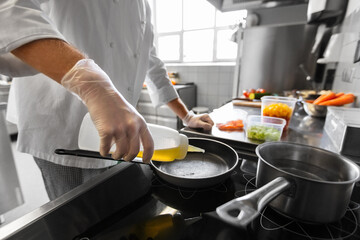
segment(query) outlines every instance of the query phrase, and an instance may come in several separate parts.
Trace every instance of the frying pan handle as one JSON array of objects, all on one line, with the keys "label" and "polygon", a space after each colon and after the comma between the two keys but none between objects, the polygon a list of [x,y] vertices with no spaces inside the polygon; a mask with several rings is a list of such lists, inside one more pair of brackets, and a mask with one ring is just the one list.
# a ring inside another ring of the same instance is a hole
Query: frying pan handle
[{"label": "frying pan handle", "polygon": [[[113,159],[110,154],[104,157],[98,152],[94,151],[83,150],[79,149],[72,150],[66,149],[56,149],[54,152],[59,155],[68,155],[82,157],[94,158],[107,160],[118,161],[126,161],[122,159],[116,160],[118,159]],[[136,163],[145,164],[149,165],[147,163],[141,162],[143,161],[139,158],[136,158],[130,162]]]},{"label": "frying pan handle", "polygon": [[[225,221],[230,224],[234,225],[237,227],[245,227],[253,220],[257,217],[262,209],[272,200],[291,186],[291,183],[283,177],[278,177],[260,188],[246,195],[232,200],[220,206],[216,209],[217,214]],[[237,212],[238,216],[231,215],[231,212]]]},{"label": "frying pan handle", "polygon": [[111,154],[110,154],[105,157],[101,156],[99,152],[84,150],[77,149],[73,150],[65,149],[56,149],[54,152],[59,155],[67,155],[83,157],[94,158],[104,159],[116,161],[112,157],[111,159]]}]

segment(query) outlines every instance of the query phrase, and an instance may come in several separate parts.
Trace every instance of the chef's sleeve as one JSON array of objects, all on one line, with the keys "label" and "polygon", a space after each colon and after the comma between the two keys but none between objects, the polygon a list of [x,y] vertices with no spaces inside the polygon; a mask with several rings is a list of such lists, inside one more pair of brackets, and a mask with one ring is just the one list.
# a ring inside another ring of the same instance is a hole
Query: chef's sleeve
[{"label": "chef's sleeve", "polygon": [[64,40],[64,38],[41,8],[40,0],[2,0],[0,3],[0,74],[2,74],[14,77],[33,75],[37,73],[37,71],[21,61],[9,52],[25,44],[39,39],[50,38],[54,38]]},{"label": "chef's sleeve", "polygon": [[171,101],[179,97],[177,92],[171,82],[167,74],[167,71],[163,62],[157,57],[156,52],[156,48],[153,46],[150,52],[149,69],[148,67],[147,77],[148,77],[145,81],[147,86],[152,103],[156,107],[166,104]]}]

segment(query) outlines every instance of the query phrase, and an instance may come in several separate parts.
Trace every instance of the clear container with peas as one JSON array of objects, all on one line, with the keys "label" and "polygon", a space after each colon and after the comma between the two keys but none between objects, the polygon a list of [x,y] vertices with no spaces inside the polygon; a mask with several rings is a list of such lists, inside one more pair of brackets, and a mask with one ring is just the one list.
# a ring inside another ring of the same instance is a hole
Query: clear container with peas
[{"label": "clear container with peas", "polygon": [[284,127],[286,124],[286,120],[281,118],[263,116],[255,115],[251,115],[247,117],[246,126],[246,133],[248,138],[250,139],[254,139],[264,141],[279,141],[281,138]]}]

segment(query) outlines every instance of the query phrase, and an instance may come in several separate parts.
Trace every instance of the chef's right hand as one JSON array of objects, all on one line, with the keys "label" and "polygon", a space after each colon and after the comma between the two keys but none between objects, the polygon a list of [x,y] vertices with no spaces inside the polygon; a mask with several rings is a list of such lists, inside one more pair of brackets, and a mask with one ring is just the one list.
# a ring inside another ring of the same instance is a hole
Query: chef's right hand
[{"label": "chef's right hand", "polygon": [[127,161],[130,161],[136,157],[140,149],[140,140],[144,148],[143,157],[143,162],[149,162],[153,154],[154,149],[154,145],[152,137],[143,118],[132,105],[128,103],[116,89],[107,75],[92,59],[82,59],[76,63],[74,67],[63,77],[61,83],[65,88],[74,93],[84,102],[88,109],[91,117],[99,133],[100,139],[100,154],[105,157],[109,152],[112,144],[116,144],[116,149],[112,156],[115,159],[123,158]]}]

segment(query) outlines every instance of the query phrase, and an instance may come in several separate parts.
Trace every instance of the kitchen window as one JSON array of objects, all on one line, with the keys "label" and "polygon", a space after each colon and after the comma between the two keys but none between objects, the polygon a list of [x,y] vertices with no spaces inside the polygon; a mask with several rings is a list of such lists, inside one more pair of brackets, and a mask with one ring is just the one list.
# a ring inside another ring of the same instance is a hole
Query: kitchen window
[{"label": "kitchen window", "polygon": [[234,62],[237,54],[237,44],[231,40],[239,25],[245,25],[245,19],[247,14],[246,10],[233,11],[229,12],[220,12],[215,7],[205,0],[148,0],[152,10],[152,18],[154,24],[155,38],[155,44],[157,48],[158,55],[165,63],[183,63],[206,62]]}]

